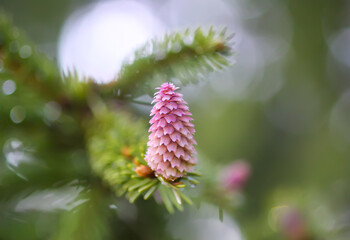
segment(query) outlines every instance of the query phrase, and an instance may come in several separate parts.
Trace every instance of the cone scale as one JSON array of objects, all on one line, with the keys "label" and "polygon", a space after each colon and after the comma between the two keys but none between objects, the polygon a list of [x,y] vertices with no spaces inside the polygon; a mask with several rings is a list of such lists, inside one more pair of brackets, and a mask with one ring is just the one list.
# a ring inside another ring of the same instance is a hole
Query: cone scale
[{"label": "cone scale", "polygon": [[197,162],[197,158],[193,156],[197,153],[194,147],[196,142],[193,136],[195,131],[190,112],[186,102],[182,98],[183,94],[175,92],[178,88],[172,83],[163,83],[156,94],[152,103],[155,103],[150,116],[153,116],[150,121],[151,126],[149,130],[150,134],[148,144],[148,149],[146,153],[145,159],[152,170],[154,170],[156,174],[161,176],[168,180],[173,181],[181,177],[185,176],[187,172],[191,172],[194,166]]}]

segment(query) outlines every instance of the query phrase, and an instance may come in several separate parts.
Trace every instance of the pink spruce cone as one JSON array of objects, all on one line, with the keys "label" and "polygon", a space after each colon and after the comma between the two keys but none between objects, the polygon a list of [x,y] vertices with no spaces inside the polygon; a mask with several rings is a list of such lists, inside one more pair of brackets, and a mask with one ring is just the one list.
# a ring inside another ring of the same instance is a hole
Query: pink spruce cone
[{"label": "pink spruce cone", "polygon": [[251,168],[249,163],[243,160],[238,160],[225,167],[221,174],[222,180],[222,185],[228,190],[241,190],[249,179],[251,174]]},{"label": "pink spruce cone", "polygon": [[182,98],[183,94],[175,92],[178,88],[172,83],[163,83],[156,94],[152,103],[156,103],[153,108],[150,115],[154,117],[150,121],[151,126],[149,130],[152,133],[149,135],[148,148],[145,158],[149,165],[157,174],[162,176],[166,179],[172,181],[184,176],[188,172],[192,171],[193,166],[196,164],[197,160],[193,155],[197,153],[193,145],[197,144],[193,137],[195,131],[190,112],[186,102]]},{"label": "pink spruce cone", "polygon": [[294,208],[289,208],[279,216],[279,227],[281,228],[282,232],[286,237],[289,240],[302,240],[311,239],[310,235],[308,232],[307,225],[303,216],[301,212]]}]

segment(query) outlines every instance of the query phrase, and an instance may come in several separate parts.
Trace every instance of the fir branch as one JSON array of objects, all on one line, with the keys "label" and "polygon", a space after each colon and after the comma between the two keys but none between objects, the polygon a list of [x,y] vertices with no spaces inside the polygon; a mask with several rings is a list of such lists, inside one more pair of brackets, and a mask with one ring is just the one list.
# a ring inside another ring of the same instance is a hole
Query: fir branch
[{"label": "fir branch", "polygon": [[78,112],[84,115],[87,110],[86,98],[90,91],[95,85],[92,81],[88,82],[80,81],[76,73],[62,77],[59,70],[54,62],[38,51],[35,47],[18,28],[14,27],[10,19],[0,11],[0,67],[3,66],[7,72],[13,76],[14,80],[30,89],[43,99],[56,102],[61,105],[63,110],[70,113],[74,112]]},{"label": "fir branch", "polygon": [[172,33],[166,36],[161,40],[154,40],[149,42],[142,48],[135,52],[133,63],[123,65],[118,78],[116,81],[103,86],[101,90],[103,94],[109,94],[117,89],[118,96],[132,95],[134,97],[146,94],[152,95],[155,87],[161,85],[161,83],[171,79],[179,85],[186,85],[189,83],[195,83],[200,78],[211,72],[222,69],[230,64],[228,57],[232,55],[233,52],[229,42],[233,35],[227,35],[226,28],[218,33],[211,27],[206,35],[199,27],[196,31],[192,32],[187,30],[183,33]]},{"label": "fir branch", "polygon": [[[101,109],[95,112],[95,118],[88,125],[88,134],[87,138],[91,164],[93,170],[118,196],[125,195],[128,200],[132,203],[142,196],[146,201],[154,193],[158,190],[162,197],[162,201],[169,212],[172,213],[175,208],[182,211],[184,202],[191,204],[192,201],[188,198],[182,190],[189,185],[193,185],[193,181],[191,182],[187,177],[181,178],[175,182],[169,182],[160,176],[156,177],[152,175],[145,177],[139,175],[136,170],[140,165],[146,167],[144,157],[147,139],[145,128],[142,122],[134,121],[125,112],[113,113]],[[188,177],[192,179],[195,176],[190,173]]]}]

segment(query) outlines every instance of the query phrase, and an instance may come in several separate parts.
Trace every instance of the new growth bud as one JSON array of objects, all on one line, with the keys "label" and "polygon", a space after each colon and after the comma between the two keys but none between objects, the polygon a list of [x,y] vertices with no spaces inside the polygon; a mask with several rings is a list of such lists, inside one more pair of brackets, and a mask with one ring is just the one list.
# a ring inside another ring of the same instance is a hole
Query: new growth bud
[{"label": "new growth bud", "polygon": [[193,166],[197,163],[197,159],[193,155],[197,153],[194,147],[195,142],[193,135],[195,131],[190,112],[186,102],[182,98],[183,94],[175,92],[178,88],[171,83],[163,83],[155,95],[153,103],[155,103],[151,112],[152,119],[150,121],[151,126],[149,130],[152,133],[149,135],[148,148],[145,158],[149,165],[157,174],[162,176],[166,179],[172,181],[184,176],[187,172],[192,171]]}]

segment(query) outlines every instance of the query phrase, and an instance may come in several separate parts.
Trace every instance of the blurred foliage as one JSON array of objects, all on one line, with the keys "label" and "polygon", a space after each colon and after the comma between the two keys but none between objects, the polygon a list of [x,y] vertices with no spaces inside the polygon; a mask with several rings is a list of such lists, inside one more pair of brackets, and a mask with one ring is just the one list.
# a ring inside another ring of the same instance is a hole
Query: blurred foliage
[{"label": "blurred foliage", "polygon": [[35,49],[32,44],[28,44],[28,40],[23,35],[18,28],[13,27],[9,19],[4,14],[0,14],[0,51],[2,60],[4,64],[3,68],[7,69],[16,76],[18,81],[23,81],[23,84],[33,87],[41,95],[51,98],[60,98],[64,96],[57,96],[58,93],[64,94],[63,87],[59,72],[55,64],[50,61]]},{"label": "blurred foliage", "polygon": [[[245,239],[290,239],[281,225],[282,219],[291,212],[298,211],[303,219],[302,223],[307,230],[307,235],[300,239],[327,239],[342,240],[349,239],[349,211],[350,195],[349,186],[350,150],[348,120],[349,67],[335,58],[331,50],[334,37],[342,30],[349,28],[349,4],[347,0],[295,1],[248,1],[233,1],[229,11],[234,11],[237,2],[245,6],[240,18],[243,28],[257,40],[262,36],[272,36],[283,40],[287,50],[283,56],[272,62],[269,55],[257,60],[256,55],[248,56],[247,69],[241,72],[240,63],[226,74],[213,75],[217,79],[195,89],[185,88],[195,119],[200,157],[201,184],[188,191],[195,205],[201,208],[196,212],[205,211],[204,201],[220,207],[224,223],[228,216],[236,219]],[[0,146],[4,146],[0,160],[0,239],[69,239],[69,234],[74,239],[173,239],[174,219],[179,223],[193,220],[193,216],[175,212],[175,217],[169,217],[167,212],[151,201],[137,201],[132,205],[109,193],[108,180],[103,182],[91,173],[89,161],[93,161],[85,150],[88,143],[85,131],[95,131],[103,136],[105,130],[117,123],[117,114],[108,116],[110,125],[102,126],[102,131],[88,127],[95,124],[84,120],[91,117],[90,104],[100,91],[102,99],[109,98],[108,108],[122,108],[126,111],[135,113],[127,123],[146,122],[142,117],[134,117],[142,112],[124,100],[113,101],[118,92],[109,93],[108,85],[100,89],[88,81],[82,84],[74,74],[64,77],[62,83],[54,65],[36,51],[18,31],[11,27],[2,25],[2,39],[16,40],[17,51],[11,52],[9,41],[0,47],[0,85],[9,78],[16,83],[16,91],[10,95],[0,94]],[[25,29],[36,43],[42,44],[43,40],[56,41],[58,28],[74,4],[84,3],[77,1],[48,1],[33,0],[26,2],[3,0],[3,8],[14,15],[14,22]],[[18,209],[26,198],[36,193],[61,189],[74,180],[85,189],[76,200],[92,199],[68,210],[55,209],[47,211],[28,207],[24,210]],[[221,169],[234,160],[245,158],[251,164],[252,172],[251,178],[242,192],[231,192],[221,188],[219,177]],[[16,169],[8,162],[5,146],[10,146],[15,139],[23,145],[15,150],[36,163],[20,161]],[[16,125],[8,115],[15,106],[22,106],[25,110],[25,120]],[[260,43],[252,52],[262,53],[270,48],[279,50],[278,45],[269,38],[266,42]],[[47,113],[51,106],[49,102],[57,103],[63,111],[58,119],[52,120]],[[237,97],[236,91],[240,91],[239,79],[247,80],[248,73],[254,73],[245,85],[247,90]],[[140,89],[149,89],[147,82],[154,73],[145,71]],[[21,58],[20,49],[29,45],[32,54],[26,58]],[[114,143],[109,151],[120,154],[122,143]],[[32,81],[27,82],[25,76],[30,76],[31,80],[42,81],[43,91]],[[136,74],[127,63],[123,73]],[[131,151],[135,156],[140,157],[141,152],[139,146]],[[217,226],[207,224],[200,229],[204,232]],[[125,86],[127,92],[138,96],[137,90]],[[254,60],[264,63],[257,72]],[[63,96],[55,94],[63,87],[67,90]],[[175,76],[168,68],[159,72]],[[140,61],[149,64],[148,59],[140,56]],[[34,24],[47,27],[35,29]],[[288,17],[288,25],[282,16]],[[102,151],[105,147],[91,151]],[[290,28],[290,37],[286,32]],[[5,56],[10,60],[5,63]]]}]

